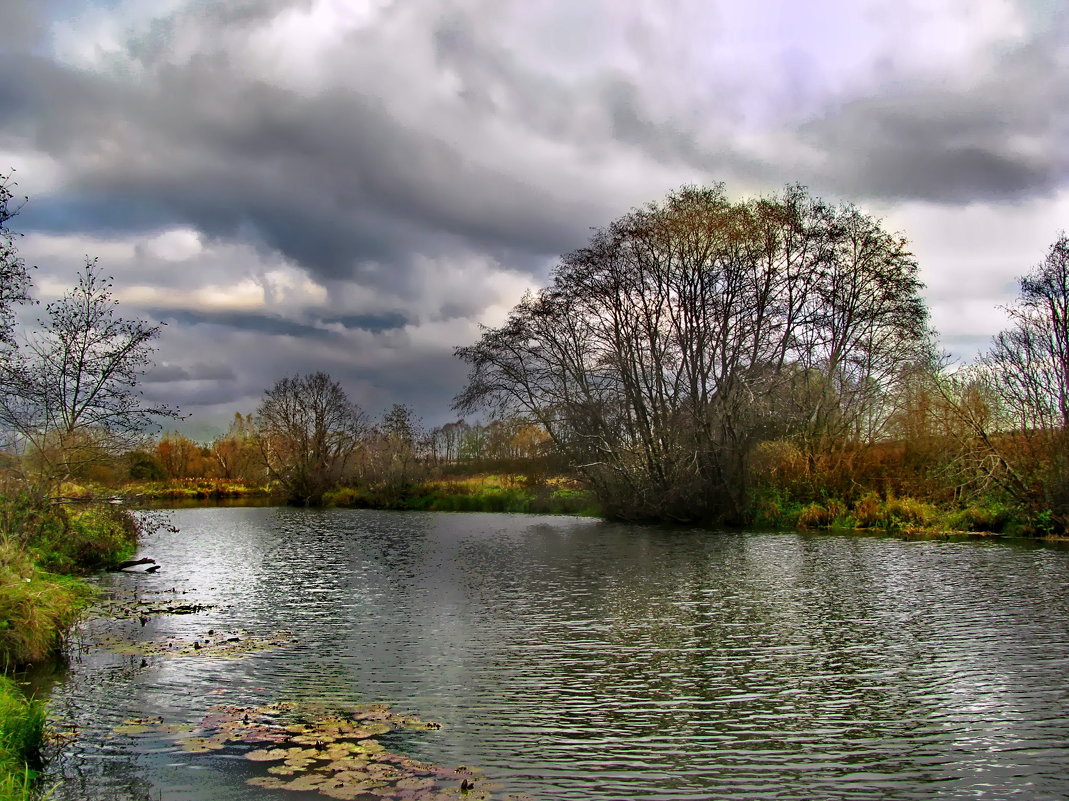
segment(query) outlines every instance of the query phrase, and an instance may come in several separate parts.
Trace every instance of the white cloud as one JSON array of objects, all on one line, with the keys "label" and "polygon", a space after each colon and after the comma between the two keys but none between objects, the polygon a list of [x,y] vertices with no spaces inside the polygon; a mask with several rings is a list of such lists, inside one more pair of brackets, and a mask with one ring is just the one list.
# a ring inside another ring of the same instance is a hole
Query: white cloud
[{"label": "white cloud", "polygon": [[187,228],[179,228],[165,231],[147,240],[141,245],[147,258],[170,262],[188,261],[203,252],[203,247],[200,232]]},{"label": "white cloud", "polygon": [[[1018,294],[1017,280],[1041,261],[1062,230],[1069,226],[1069,192],[1068,188],[1055,196],[1017,204],[976,203],[960,207],[941,204],[913,202],[883,208],[886,227],[906,233],[919,262],[936,329],[945,337],[984,347],[992,336],[1006,326],[1005,314],[998,308],[1012,303]],[[969,359],[974,353],[959,350],[955,355]]]}]

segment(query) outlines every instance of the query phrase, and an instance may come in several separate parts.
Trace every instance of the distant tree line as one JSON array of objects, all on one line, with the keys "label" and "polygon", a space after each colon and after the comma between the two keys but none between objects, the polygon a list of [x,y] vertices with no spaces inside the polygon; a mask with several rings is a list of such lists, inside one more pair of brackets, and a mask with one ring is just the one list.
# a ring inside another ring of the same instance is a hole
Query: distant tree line
[{"label": "distant tree line", "polygon": [[489,413],[488,423],[459,420],[427,430],[409,406],[397,404],[374,420],[350,400],[340,383],[323,372],[282,378],[266,391],[257,409],[235,417],[227,432],[204,444],[172,432],[152,441],[145,433],[151,423],[177,415],[174,409],[144,401],[136,385],[150,363],[159,326],[119,317],[109,281],[90,259],[65,297],[47,305],[37,325],[21,331],[13,310],[31,302],[31,282],[7,223],[17,211],[11,183],[0,178],[0,436],[6,457],[52,482],[74,477],[110,481],[206,477],[279,487],[293,504],[318,504],[333,487],[371,487],[383,498],[397,497],[419,482],[456,473],[490,470],[524,476],[528,482],[567,472],[588,486],[607,515],[618,519],[737,523],[777,519],[777,510],[809,503],[813,517],[870,519],[874,500],[911,497],[947,508],[970,509],[979,504],[1012,507],[1038,532],[1066,531],[1069,515],[1069,240],[1061,234],[1041,263],[1020,279],[1020,298],[1008,309],[1010,325],[974,365],[952,366],[936,352],[915,259],[906,240],[851,204],[828,204],[795,185],[769,197],[731,200],[722,186],[682,188],[595,231],[588,245],[562,257],[545,288],[524,297],[504,322],[455,352],[471,371],[454,407],[462,415]]},{"label": "distant tree line", "polygon": [[203,444],[172,430],[117,459],[98,461],[83,471],[83,477],[114,483],[125,481],[158,481],[209,478],[255,485],[276,482],[294,504],[320,503],[325,492],[339,486],[367,486],[390,493],[401,493],[416,483],[443,475],[484,471],[520,473],[538,478],[568,470],[566,465],[554,459],[549,438],[539,426],[520,420],[496,420],[485,423],[457,421],[426,430],[410,406],[395,403],[375,422],[348,400],[341,386],[323,372],[285,378],[268,390],[256,414],[236,414],[226,432]]}]

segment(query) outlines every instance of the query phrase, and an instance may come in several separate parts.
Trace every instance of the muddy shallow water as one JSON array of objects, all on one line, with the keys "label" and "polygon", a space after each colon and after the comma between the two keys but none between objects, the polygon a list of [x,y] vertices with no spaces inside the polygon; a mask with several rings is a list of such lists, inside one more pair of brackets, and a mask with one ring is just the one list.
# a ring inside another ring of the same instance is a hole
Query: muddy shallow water
[{"label": "muddy shallow water", "polygon": [[[133,798],[158,801],[227,801],[231,799],[326,799],[322,791],[273,788],[269,764],[246,756],[257,746],[238,739],[197,751],[182,738],[214,736],[202,728],[212,709],[311,709],[343,715],[375,703],[434,724],[436,728],[402,727],[378,736],[384,751],[428,768],[420,781],[365,797],[421,798],[440,791],[462,797],[456,766],[478,770],[478,793],[538,799],[794,799],[1067,798],[1069,789],[1069,550],[993,543],[918,542],[841,536],[661,530],[564,517],[256,508],[199,508],[172,512],[179,533],[162,531],[145,540],[141,552],[163,565],[156,575],[104,575],[99,581],[127,604],[125,618],[89,621],[72,644],[72,664],[51,691],[52,721],[68,738],[47,770],[56,800]],[[188,613],[168,614],[135,603],[169,598]]]}]

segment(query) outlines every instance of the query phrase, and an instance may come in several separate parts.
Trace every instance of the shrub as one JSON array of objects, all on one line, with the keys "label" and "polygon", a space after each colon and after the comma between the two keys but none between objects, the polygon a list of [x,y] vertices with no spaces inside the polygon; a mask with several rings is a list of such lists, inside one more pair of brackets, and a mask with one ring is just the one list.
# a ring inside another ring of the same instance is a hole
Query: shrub
[{"label": "shrub", "polygon": [[28,544],[37,556],[38,563],[43,569],[59,573],[75,574],[111,568],[130,556],[135,551],[139,530],[138,523],[131,512],[120,507],[98,504],[91,504],[68,511],[60,509],[55,512],[62,518],[63,525],[58,531],[55,525],[30,533]]},{"label": "shrub", "polygon": [[789,499],[786,494],[773,487],[761,487],[754,495],[748,517],[754,527],[766,529],[789,529],[799,527],[799,522],[803,509],[802,505]]},{"label": "shrub", "polygon": [[921,527],[929,525],[936,517],[936,509],[930,505],[912,498],[890,498],[885,505],[885,524],[888,529],[896,529],[910,527]]},{"label": "shrub", "polygon": [[878,493],[874,492],[869,492],[856,501],[853,508],[853,517],[858,528],[874,528],[883,525],[885,514],[882,501]]},{"label": "shrub", "polygon": [[947,527],[952,530],[961,531],[970,531],[1003,532],[1010,523],[1016,516],[1015,510],[1002,504],[994,503],[986,506],[972,505],[949,515],[947,519]]},{"label": "shrub", "polygon": [[127,474],[130,480],[137,481],[165,481],[167,477],[167,472],[162,462],[156,454],[140,450],[133,450],[124,455],[124,460]]},{"label": "shrub", "polygon": [[821,528],[830,528],[845,512],[844,506],[837,501],[831,500],[824,505],[817,503],[811,503],[801,509],[797,522],[797,526],[802,529]]}]

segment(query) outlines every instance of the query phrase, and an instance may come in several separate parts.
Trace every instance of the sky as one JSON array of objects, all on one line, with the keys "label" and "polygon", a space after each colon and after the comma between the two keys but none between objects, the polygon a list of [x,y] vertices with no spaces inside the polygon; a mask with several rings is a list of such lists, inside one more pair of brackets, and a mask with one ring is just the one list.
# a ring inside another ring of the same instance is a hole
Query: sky
[{"label": "sky", "polygon": [[445,423],[467,372],[452,351],[477,339],[480,325],[499,325],[525,291],[543,286],[559,256],[587,243],[592,230],[685,184],[723,183],[739,200],[801,182],[823,199],[853,202],[910,239],[942,348],[959,362],[974,358],[1003,326],[1020,277],[1038,263],[1069,221],[1069,2],[1058,0],[425,0],[0,0],[0,173],[11,172],[27,202],[12,223],[42,302],[61,296],[89,255],[113,277],[122,315],[165,323],[144,394],[184,409],[183,431],[202,438],[222,430],[235,411],[253,412],[265,390],[281,377],[325,369],[373,417],[394,402],[410,403],[428,426]]}]

